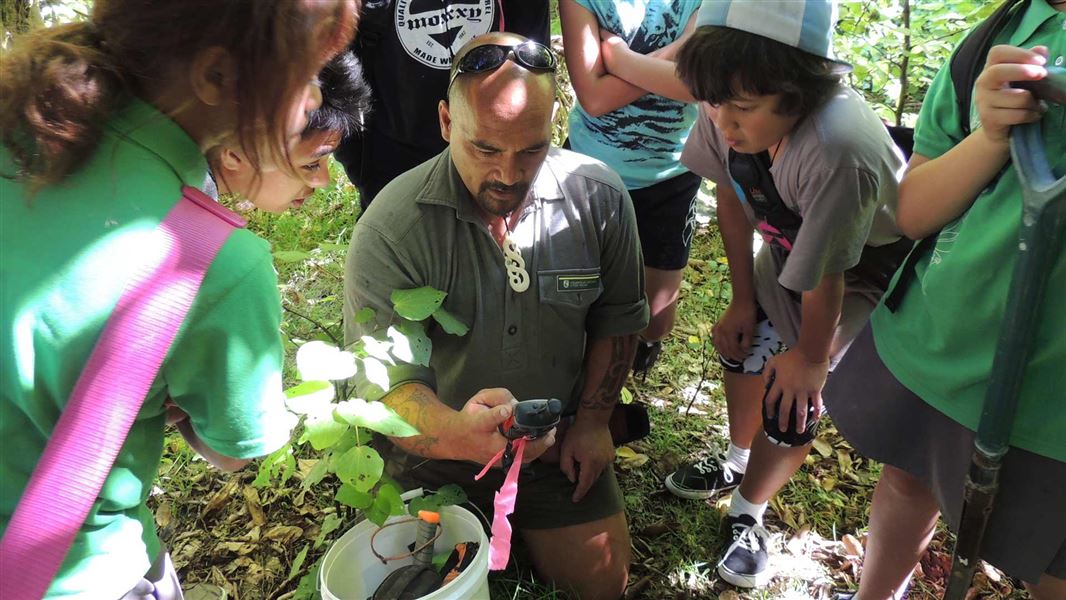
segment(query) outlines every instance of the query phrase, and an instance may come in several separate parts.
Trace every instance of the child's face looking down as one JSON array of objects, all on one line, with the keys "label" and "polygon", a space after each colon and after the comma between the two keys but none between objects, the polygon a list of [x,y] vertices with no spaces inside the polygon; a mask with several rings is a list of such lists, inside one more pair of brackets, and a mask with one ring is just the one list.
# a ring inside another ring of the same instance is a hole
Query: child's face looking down
[{"label": "child's face looking down", "polygon": [[718,105],[707,105],[711,120],[724,137],[727,144],[738,153],[755,154],[769,149],[786,137],[796,125],[801,117],[794,115],[786,115],[776,112],[781,94],[759,96],[753,95],[742,95]]},{"label": "child's face looking down", "polygon": [[212,165],[213,169],[221,170],[221,177],[217,177],[220,191],[241,196],[251,201],[257,209],[279,214],[290,208],[298,208],[316,189],[328,185],[330,181],[328,166],[329,155],[336,147],[340,140],[340,134],[328,131],[316,131],[305,134],[291,149],[290,158],[300,176],[296,178],[286,170],[276,168],[262,171],[257,183],[251,165],[239,147],[223,146],[218,164]]}]

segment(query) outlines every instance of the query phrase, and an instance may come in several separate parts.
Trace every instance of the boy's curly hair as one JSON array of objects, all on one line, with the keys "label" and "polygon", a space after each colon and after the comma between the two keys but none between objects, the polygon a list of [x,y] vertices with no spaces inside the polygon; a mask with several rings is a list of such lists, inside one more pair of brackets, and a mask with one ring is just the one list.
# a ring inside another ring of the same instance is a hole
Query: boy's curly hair
[{"label": "boy's curly hair", "polygon": [[690,39],[683,44],[677,58],[677,74],[696,99],[716,105],[735,99],[743,94],[755,96],[781,94],[781,100],[776,110],[779,114],[807,116],[827,100],[838,86],[841,79],[839,64],[765,37],[726,27],[703,26],[696,29]]}]

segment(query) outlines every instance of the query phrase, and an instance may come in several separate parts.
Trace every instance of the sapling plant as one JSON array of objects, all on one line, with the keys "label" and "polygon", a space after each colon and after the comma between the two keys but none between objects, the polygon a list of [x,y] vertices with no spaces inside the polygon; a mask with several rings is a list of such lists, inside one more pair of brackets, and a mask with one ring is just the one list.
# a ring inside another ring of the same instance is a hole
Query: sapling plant
[{"label": "sapling plant", "polygon": [[[417,436],[420,432],[382,402],[355,397],[348,380],[358,373],[383,391],[390,389],[388,367],[399,361],[428,367],[433,345],[426,332],[427,325],[438,326],[451,335],[465,335],[469,328],[441,306],[447,294],[429,286],[392,292],[393,313],[376,335],[366,335],[343,349],[321,341],[310,341],[300,346],[296,355],[297,371],[301,382],[285,391],[287,408],[302,418],[293,441],[262,460],[254,486],[265,486],[278,479],[283,485],[296,473],[296,448],[309,446],[321,456],[303,478],[302,485],[306,490],[333,475],[341,482],[334,496],[337,502],[362,511],[369,520],[381,526],[390,516],[405,514],[400,488],[384,474],[384,461],[371,442],[375,432],[391,437]],[[449,486],[435,496],[412,503],[412,510],[461,502],[466,500],[460,489]],[[363,308],[354,317],[359,324],[369,323],[378,317],[373,309]]]}]

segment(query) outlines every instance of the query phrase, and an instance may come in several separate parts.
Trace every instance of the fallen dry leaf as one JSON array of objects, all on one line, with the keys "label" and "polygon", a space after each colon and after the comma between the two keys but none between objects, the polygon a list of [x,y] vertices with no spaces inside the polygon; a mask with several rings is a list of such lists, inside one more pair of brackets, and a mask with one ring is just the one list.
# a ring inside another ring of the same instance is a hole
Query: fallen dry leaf
[{"label": "fallen dry leaf", "polygon": [[823,438],[816,438],[813,442],[814,449],[824,458],[830,457],[833,453],[832,445]]},{"label": "fallen dry leaf", "polygon": [[623,446],[616,449],[616,461],[621,468],[629,470],[642,466],[648,462],[649,458],[646,454],[638,453],[629,446]]},{"label": "fallen dry leaf", "polygon": [[864,554],[864,550],[862,545],[857,538],[849,534],[842,535],[842,542],[847,556],[862,558]]},{"label": "fallen dry leaf", "polygon": [[288,525],[277,525],[266,532],[263,537],[264,539],[277,542],[284,545],[292,542],[303,536],[304,532],[300,527]]},{"label": "fallen dry leaf", "polygon": [[201,513],[201,518],[204,518],[210,514],[222,508],[228,501],[236,491],[238,484],[238,479],[234,478],[227,482],[219,491],[215,493],[207,503]]},{"label": "fallen dry leaf", "polygon": [[266,525],[267,520],[263,510],[257,490],[253,487],[249,486],[244,486],[243,493],[245,499],[246,507],[253,523],[258,526]]},{"label": "fallen dry leaf", "polygon": [[160,529],[166,529],[172,520],[172,505],[168,502],[164,502],[155,510],[155,521]]}]

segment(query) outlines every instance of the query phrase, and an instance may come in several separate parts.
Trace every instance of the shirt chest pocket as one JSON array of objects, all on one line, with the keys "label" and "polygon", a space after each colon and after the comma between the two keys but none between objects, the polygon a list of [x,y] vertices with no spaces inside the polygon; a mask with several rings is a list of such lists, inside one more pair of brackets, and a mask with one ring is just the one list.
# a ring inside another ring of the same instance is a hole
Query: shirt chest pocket
[{"label": "shirt chest pocket", "polygon": [[540,299],[542,303],[546,304],[563,306],[586,307],[590,305],[602,294],[603,288],[599,267],[590,268],[557,269],[538,272],[538,279]]}]

